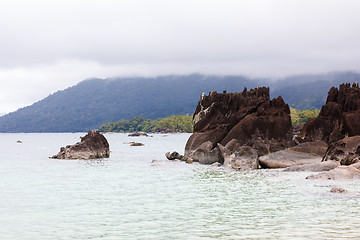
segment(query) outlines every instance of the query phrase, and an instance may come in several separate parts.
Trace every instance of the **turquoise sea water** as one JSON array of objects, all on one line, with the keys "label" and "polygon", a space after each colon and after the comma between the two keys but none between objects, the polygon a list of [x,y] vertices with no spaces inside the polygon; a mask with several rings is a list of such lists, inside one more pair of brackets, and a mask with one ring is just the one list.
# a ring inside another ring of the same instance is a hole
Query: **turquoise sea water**
[{"label": "turquoise sea water", "polygon": [[[309,173],[286,173],[276,170],[260,170],[248,172],[236,172],[210,166],[166,161],[163,153],[176,150],[182,153],[189,134],[154,135],[154,137],[131,138],[124,134],[106,134],[111,150],[111,158],[101,160],[57,160],[47,158],[57,153],[60,147],[77,142],[84,133],[67,134],[0,134],[0,239],[360,239],[360,181],[323,181],[304,180]],[[332,186],[338,186],[349,190],[348,194],[334,194],[329,192]],[[135,141],[144,143],[145,147],[131,147],[123,142]],[[16,143],[20,139],[22,144]]]}]

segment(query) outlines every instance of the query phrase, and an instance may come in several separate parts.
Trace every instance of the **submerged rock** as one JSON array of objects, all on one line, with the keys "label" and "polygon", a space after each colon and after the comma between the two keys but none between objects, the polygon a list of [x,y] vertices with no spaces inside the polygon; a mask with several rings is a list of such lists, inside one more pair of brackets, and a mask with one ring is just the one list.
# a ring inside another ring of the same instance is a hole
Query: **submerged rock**
[{"label": "submerged rock", "polygon": [[136,132],[128,134],[128,137],[135,137],[144,136],[148,137],[148,134],[144,132]]},{"label": "submerged rock", "polygon": [[360,136],[356,136],[352,137],[348,137],[338,141],[334,142],[329,145],[327,150],[323,158],[323,161],[327,161],[332,160],[338,161],[343,165],[350,165],[354,163],[360,162]]},{"label": "submerged rock", "polygon": [[[216,162],[224,163],[224,159],[229,157],[229,153],[222,150],[228,148],[228,144],[235,139],[238,146],[248,146],[257,151],[257,154],[262,155],[279,150],[284,149],[291,144],[292,137],[290,111],[288,106],[281,97],[271,100],[269,94],[269,88],[264,87],[260,87],[249,91],[245,88],[243,92],[239,93],[219,93],[211,91],[208,96],[202,94],[193,118],[194,126],[194,132],[190,137],[185,148],[185,156],[190,158],[203,164],[212,164]],[[231,156],[236,151],[229,151]]]},{"label": "submerged rock", "polygon": [[60,152],[56,155],[55,155],[50,158],[57,159],[88,159],[105,158],[109,157],[110,153],[109,146],[108,142],[105,137],[96,130],[91,130],[85,137],[81,137],[81,141],[73,145],[69,145],[65,147],[60,147]]},{"label": "submerged rock", "polygon": [[348,191],[344,189],[339,187],[332,187],[330,191],[330,192],[335,193],[345,193]]},{"label": "submerged rock", "polygon": [[311,175],[307,177],[305,178],[307,179],[314,179],[331,180],[335,180],[356,179],[360,179],[360,170],[354,167],[350,166],[340,166],[336,168],[327,172],[322,172],[318,174]]},{"label": "submerged rock", "polygon": [[146,146],[142,143],[137,142],[134,142],[130,143],[130,146]]}]

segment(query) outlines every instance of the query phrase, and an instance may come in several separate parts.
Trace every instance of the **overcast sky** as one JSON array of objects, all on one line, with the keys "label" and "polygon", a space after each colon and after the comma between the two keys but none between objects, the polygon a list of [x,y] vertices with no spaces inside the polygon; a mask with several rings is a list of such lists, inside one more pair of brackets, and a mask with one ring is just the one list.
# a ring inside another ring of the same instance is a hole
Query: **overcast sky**
[{"label": "overcast sky", "polygon": [[360,71],[360,0],[151,0],[58,0],[46,1],[22,0],[1,0],[0,8],[0,113],[10,112],[39,100],[54,92],[69,87],[89,77],[142,76],[172,74],[202,73],[207,74],[238,74],[254,77],[280,77],[297,74],[348,70]]}]

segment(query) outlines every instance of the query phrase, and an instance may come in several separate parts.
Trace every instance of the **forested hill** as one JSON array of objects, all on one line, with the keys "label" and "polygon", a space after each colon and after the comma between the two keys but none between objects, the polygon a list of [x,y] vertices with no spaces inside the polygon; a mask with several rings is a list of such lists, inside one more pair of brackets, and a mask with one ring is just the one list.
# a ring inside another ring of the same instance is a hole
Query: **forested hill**
[{"label": "forested hill", "polygon": [[260,86],[270,86],[272,97],[282,96],[289,105],[298,109],[307,109],[313,107],[320,108],[325,102],[328,90],[332,86],[344,82],[360,81],[360,74],[348,72],[323,75],[312,75],[304,76],[302,81],[301,76],[295,77],[295,80],[284,79],[274,82],[262,79],[251,79],[241,76],[206,76],[197,74],[180,76],[165,76],[153,78],[140,78],[136,77],[130,78],[90,79],[83,81],[76,85],[67,89],[59,91],[32,105],[0,117],[0,132],[65,132],[86,131],[96,128],[105,123],[118,121],[124,119],[130,119],[137,116],[147,118],[154,119],[176,115],[193,114],[201,93],[207,94],[211,90],[222,92],[224,88],[229,92],[241,92],[245,85],[248,89]]},{"label": "forested hill", "polygon": [[0,118],[0,132],[62,132],[87,131],[96,128],[105,123],[118,121],[122,119],[130,119],[137,116],[153,119],[179,114],[181,115],[190,114],[194,112],[201,93],[207,93],[211,90],[221,91],[225,88],[229,91],[242,91],[245,86],[254,87],[266,84],[259,80],[251,80],[241,76],[231,77],[205,76],[195,74],[183,76],[168,76],[153,78],[133,78],[93,79],[86,80],[70,88],[57,92],[38,102],[28,107],[23,108]]}]

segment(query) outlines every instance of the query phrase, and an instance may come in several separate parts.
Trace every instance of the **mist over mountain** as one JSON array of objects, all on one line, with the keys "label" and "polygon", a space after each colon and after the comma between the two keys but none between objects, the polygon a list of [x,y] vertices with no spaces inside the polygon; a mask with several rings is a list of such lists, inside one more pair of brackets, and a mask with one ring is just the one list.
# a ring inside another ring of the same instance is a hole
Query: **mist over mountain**
[{"label": "mist over mountain", "polygon": [[271,96],[273,97],[282,96],[285,101],[290,106],[298,109],[321,108],[323,104],[325,104],[328,91],[333,86],[337,86],[342,83],[350,82],[351,83],[356,82],[360,82],[360,74],[358,73],[348,71],[346,72],[336,72],[324,74],[301,75],[288,77],[274,82],[269,82]]},{"label": "mist over mountain", "polygon": [[22,108],[0,117],[0,132],[67,132],[88,131],[110,121],[118,121],[122,119],[130,119],[136,116],[153,119],[178,114],[193,114],[201,93],[207,94],[211,90],[221,92],[225,89],[229,92],[241,92],[245,86],[249,89],[259,86],[270,86],[271,98],[281,95],[290,106],[300,109],[305,109],[313,107],[319,108],[325,103],[328,90],[332,85],[338,85],[343,82],[354,82],[360,80],[360,74],[352,72],[340,72],[336,73],[317,75],[301,75],[273,81],[269,79],[252,79],[242,76],[210,76],[198,74],[173,76],[173,75],[150,78],[140,77],[97,79],[87,79],[74,86],[52,94],[30,106]]}]

